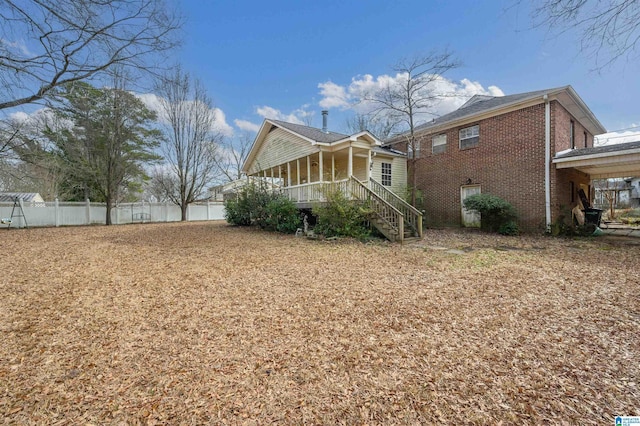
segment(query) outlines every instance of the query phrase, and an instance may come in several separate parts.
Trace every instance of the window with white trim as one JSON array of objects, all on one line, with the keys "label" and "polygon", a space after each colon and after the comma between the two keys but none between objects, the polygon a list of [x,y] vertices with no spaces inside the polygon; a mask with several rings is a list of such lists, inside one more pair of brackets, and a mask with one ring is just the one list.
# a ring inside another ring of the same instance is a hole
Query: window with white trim
[{"label": "window with white trim", "polygon": [[383,162],[382,164],[381,162],[381,181],[382,185],[387,186],[391,186],[392,178],[392,164]]},{"label": "window with white trim", "polygon": [[476,125],[461,129],[459,132],[459,139],[460,149],[465,149],[474,147],[478,145],[479,139],[479,125]]},{"label": "window with white trim", "polygon": [[435,136],[432,139],[432,153],[434,154],[441,153],[446,151],[446,145],[447,141],[446,134],[443,134]]}]

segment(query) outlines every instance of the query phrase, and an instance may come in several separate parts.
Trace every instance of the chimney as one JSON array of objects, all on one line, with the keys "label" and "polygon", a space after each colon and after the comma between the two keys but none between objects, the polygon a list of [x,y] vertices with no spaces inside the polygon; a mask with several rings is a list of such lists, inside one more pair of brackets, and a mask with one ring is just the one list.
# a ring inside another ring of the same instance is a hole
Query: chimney
[{"label": "chimney", "polygon": [[327,124],[328,114],[328,110],[324,110],[322,111],[322,115],[323,123],[322,132],[327,133],[328,133]]}]

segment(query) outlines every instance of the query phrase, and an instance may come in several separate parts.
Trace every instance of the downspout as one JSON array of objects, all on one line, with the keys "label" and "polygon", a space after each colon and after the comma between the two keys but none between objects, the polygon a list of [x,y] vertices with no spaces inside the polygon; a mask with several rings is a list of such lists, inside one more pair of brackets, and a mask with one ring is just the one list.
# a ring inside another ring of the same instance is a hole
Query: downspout
[{"label": "downspout", "polygon": [[545,104],[545,199],[546,231],[551,232],[551,200],[550,177],[551,155],[551,117],[550,104],[547,93],[543,97]]}]

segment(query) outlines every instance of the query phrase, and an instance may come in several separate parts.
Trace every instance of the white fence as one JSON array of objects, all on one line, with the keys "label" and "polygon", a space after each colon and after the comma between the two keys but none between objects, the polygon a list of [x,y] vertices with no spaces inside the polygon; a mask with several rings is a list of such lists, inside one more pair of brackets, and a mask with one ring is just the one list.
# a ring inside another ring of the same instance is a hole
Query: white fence
[{"label": "white fence", "polygon": [[[25,227],[25,221],[29,227],[66,226],[101,224],[106,224],[106,204],[89,202],[55,202],[21,202],[24,213],[24,218],[20,216],[21,212],[18,207],[14,207],[14,203],[0,203],[0,219],[11,219],[13,211],[12,228]],[[111,211],[112,224],[144,223],[151,222],[173,222],[181,220],[181,212],[179,207],[172,203],[124,203],[113,207]],[[187,221],[219,220],[224,219],[224,207],[222,202],[208,202],[206,203],[189,204],[187,211]]]}]

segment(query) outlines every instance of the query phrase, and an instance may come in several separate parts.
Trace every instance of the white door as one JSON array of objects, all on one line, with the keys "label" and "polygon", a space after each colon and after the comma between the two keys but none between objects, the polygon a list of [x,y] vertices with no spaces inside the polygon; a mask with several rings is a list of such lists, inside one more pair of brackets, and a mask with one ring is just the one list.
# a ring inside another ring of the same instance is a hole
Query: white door
[{"label": "white door", "polygon": [[481,189],[480,185],[474,185],[470,186],[461,186],[461,198],[462,220],[462,225],[466,227],[480,227],[480,214],[475,211],[470,211],[465,208],[463,203],[466,198],[472,195],[479,194],[481,193]]}]

